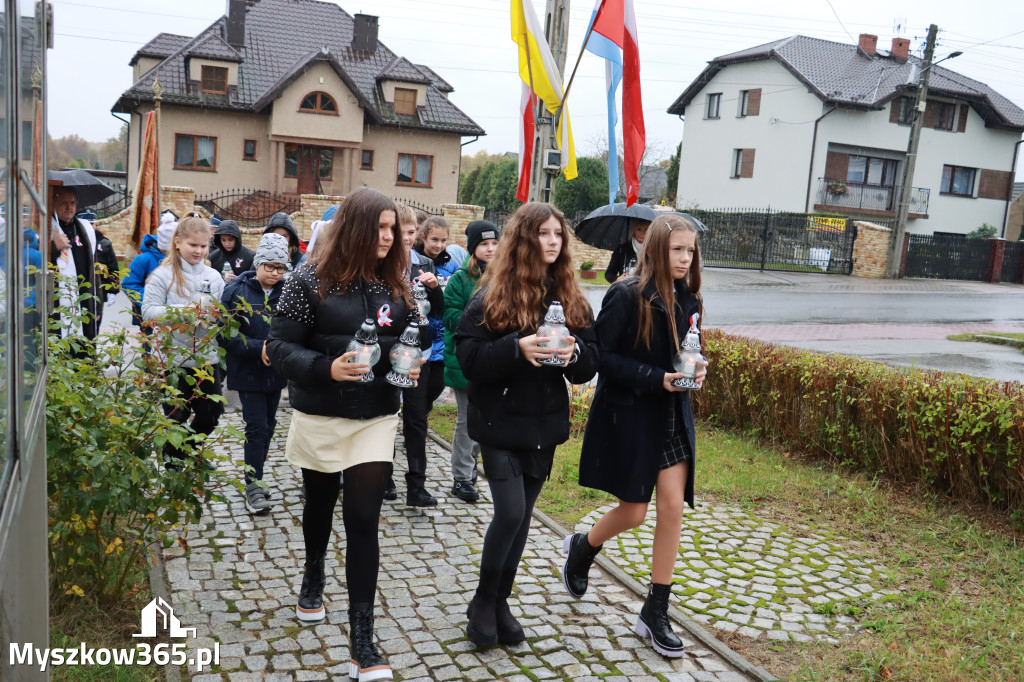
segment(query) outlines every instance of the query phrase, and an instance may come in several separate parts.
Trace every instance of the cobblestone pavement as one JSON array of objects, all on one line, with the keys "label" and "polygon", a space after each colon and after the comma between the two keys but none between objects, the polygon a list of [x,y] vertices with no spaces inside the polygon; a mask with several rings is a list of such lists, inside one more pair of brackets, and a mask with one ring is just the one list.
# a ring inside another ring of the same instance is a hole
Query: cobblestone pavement
[{"label": "cobblestone pavement", "polygon": [[[428,488],[439,498],[440,506],[425,510],[404,506],[404,453],[399,448],[395,476],[400,495],[398,503],[385,502],[381,526],[381,565],[375,637],[399,680],[496,680],[526,682],[530,680],[722,682],[746,682],[751,679],[735,671],[716,654],[683,636],[688,648],[684,658],[666,660],[652,651],[631,631],[642,603],[634,593],[595,567],[586,599],[573,602],[563,590],[559,575],[561,538],[535,519],[511,603],[526,631],[528,641],[516,646],[477,650],[465,635],[465,610],[477,583],[479,555],[491,508],[487,487],[482,480],[482,502],[471,506],[448,495],[449,452],[428,440]],[[343,580],[344,533],[338,505],[333,545],[328,557],[328,618],[319,625],[301,626],[293,613],[303,558],[300,486],[297,470],[282,459],[290,412],[282,408],[265,478],[274,492],[275,509],[266,517],[249,516],[239,491],[228,486],[221,490],[228,501],[210,504],[200,523],[190,526],[186,544],[162,551],[172,604],[184,627],[197,627],[197,637],[188,643],[193,648],[220,646],[220,666],[211,673],[188,672],[194,682],[274,680],[348,680],[347,604]],[[230,447],[232,473],[240,473],[241,444]],[[229,411],[222,421],[242,428],[240,413]]]},{"label": "cobblestone pavement", "polygon": [[[805,642],[814,640],[833,642],[862,628],[846,611],[860,602],[882,600],[896,592],[883,586],[888,576],[886,569],[863,555],[851,556],[848,550],[834,544],[828,532],[808,525],[789,526],[760,519],[738,508],[700,505],[684,515],[681,554],[674,571],[676,582],[673,596],[678,606],[694,620],[722,632],[737,633],[747,638]],[[645,523],[605,544],[604,554],[640,583],[647,583],[656,516],[651,508]],[[589,528],[610,506],[592,512],[581,520],[577,530]]]}]

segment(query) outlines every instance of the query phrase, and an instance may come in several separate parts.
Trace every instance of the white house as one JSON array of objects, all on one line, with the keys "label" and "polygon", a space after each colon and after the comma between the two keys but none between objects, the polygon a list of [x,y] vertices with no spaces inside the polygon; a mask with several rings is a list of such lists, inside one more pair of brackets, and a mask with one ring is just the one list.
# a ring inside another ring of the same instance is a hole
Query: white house
[{"label": "white house", "polygon": [[[678,207],[727,208],[770,208],[788,211],[835,212],[860,217],[895,218],[895,201],[904,166],[913,111],[913,88],[921,73],[921,60],[909,55],[909,40],[894,37],[891,51],[876,50],[877,36],[862,34],[858,46],[796,35],[714,59],[669,108],[669,114],[685,115],[677,195]],[[985,223],[1001,227],[1012,190],[1015,146],[1024,131],[1024,111],[987,86],[936,65],[932,70],[912,190],[908,231],[916,233],[966,233]]]}]

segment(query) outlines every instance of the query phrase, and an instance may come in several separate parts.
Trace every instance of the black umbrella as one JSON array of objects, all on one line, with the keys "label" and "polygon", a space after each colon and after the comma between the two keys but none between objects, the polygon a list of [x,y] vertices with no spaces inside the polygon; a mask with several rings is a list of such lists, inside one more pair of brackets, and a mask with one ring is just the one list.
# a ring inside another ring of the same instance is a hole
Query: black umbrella
[{"label": "black umbrella", "polygon": [[69,170],[55,171],[51,170],[47,172],[48,184],[75,189],[77,196],[77,208],[79,209],[96,204],[114,194],[113,190],[87,171],[83,169],[73,169]]},{"label": "black umbrella", "polygon": [[612,250],[629,240],[632,221],[641,221],[652,222],[659,213],[647,205],[635,204],[627,208],[625,203],[617,203],[613,205],[604,205],[590,213],[574,227],[575,234],[584,243],[601,249]]}]

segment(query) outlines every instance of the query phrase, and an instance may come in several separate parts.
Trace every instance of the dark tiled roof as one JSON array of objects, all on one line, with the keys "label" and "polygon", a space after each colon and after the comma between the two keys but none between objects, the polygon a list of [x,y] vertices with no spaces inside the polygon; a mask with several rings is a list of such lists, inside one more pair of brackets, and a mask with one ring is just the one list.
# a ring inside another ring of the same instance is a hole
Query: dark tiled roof
[{"label": "dark tiled roof", "polygon": [[160,33],[136,52],[128,66],[133,66],[142,57],[150,57],[163,59],[172,54],[192,39],[187,36],[165,33]]},{"label": "dark tiled roof", "polygon": [[219,35],[211,33],[206,33],[197,41],[193,41],[185,52],[185,56],[211,59],[234,62],[242,62],[242,56]]},{"label": "dark tiled roof", "polygon": [[[689,103],[717,73],[731,64],[772,59],[778,61],[823,101],[845,107],[879,109],[899,95],[918,79],[922,64],[921,59],[912,56],[902,64],[884,50],[872,55],[866,54],[853,45],[797,35],[715,58],[668,109],[670,114],[682,114]],[[990,127],[1024,132],[1024,111],[985,84],[966,77],[940,66],[934,66],[929,85],[930,94],[964,99],[970,102]]]},{"label": "dark tiled roof", "polygon": [[[113,107],[113,111],[128,112],[140,102],[153,101],[153,81],[157,76],[163,89],[162,100],[168,103],[251,112],[260,111],[314,62],[323,61],[329,63],[357,97],[368,117],[377,124],[430,129],[469,136],[486,134],[481,128],[444,96],[452,88],[432,71],[423,70],[402,59],[380,42],[374,52],[351,50],[354,22],[352,17],[335,4],[313,0],[258,0],[247,10],[245,46],[238,50],[240,57],[238,90],[224,97],[189,91],[185,69],[186,56],[195,48],[208,44],[211,35],[222,41],[224,18],[220,18],[197,36],[182,44],[122,94]],[[427,99],[415,116],[396,115],[391,104],[385,102],[378,80],[390,66],[417,76],[416,82],[427,84]]]},{"label": "dark tiled roof", "polygon": [[415,66],[429,76],[434,87],[443,92],[449,93],[454,91],[454,89],[449,83],[439,76],[436,72],[425,65],[417,65]]},{"label": "dark tiled roof", "polygon": [[425,84],[431,84],[431,79],[422,71],[415,66],[404,57],[396,57],[377,77],[378,81],[390,79]]}]

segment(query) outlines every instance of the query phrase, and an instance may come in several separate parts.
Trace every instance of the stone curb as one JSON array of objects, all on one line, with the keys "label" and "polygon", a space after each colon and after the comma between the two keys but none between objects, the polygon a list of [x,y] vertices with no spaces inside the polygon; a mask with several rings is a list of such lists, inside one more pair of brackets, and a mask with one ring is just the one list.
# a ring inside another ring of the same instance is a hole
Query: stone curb
[{"label": "stone curb", "polygon": [[[166,580],[165,565],[161,549],[158,543],[154,543],[149,549],[154,560],[154,564],[149,573],[150,588],[154,597],[160,596],[169,603],[173,605],[172,594]],[[166,682],[181,682],[181,676],[180,667],[168,662],[164,667]]]},{"label": "stone curb", "polygon": [[[712,651],[740,672],[753,678],[759,682],[778,682],[778,677],[748,661],[704,629],[676,607],[669,610],[669,616],[690,635],[708,649]],[[611,559],[599,554],[596,558],[596,563],[615,580],[629,589],[642,599],[646,597],[647,591],[641,584],[621,569]],[[563,538],[570,533],[556,521],[543,512],[535,508],[532,513],[536,519]],[[432,430],[428,430],[428,435],[434,442],[450,451],[451,445]],[[485,478],[482,466],[478,466],[478,475]]]}]

